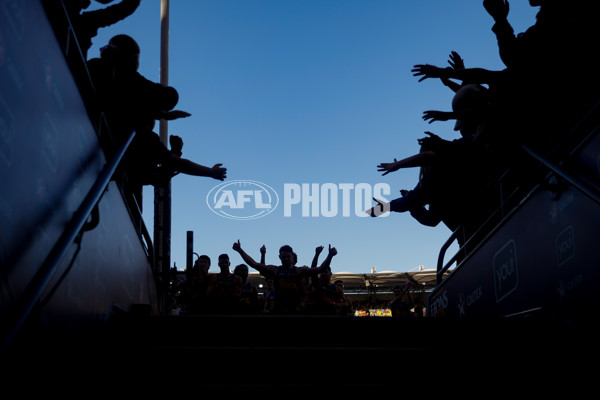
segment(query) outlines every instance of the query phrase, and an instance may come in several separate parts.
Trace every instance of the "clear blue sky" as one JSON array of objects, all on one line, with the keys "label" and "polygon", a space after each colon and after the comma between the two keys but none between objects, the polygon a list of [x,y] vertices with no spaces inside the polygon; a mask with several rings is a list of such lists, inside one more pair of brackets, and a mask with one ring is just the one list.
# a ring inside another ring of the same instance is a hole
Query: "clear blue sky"
[{"label": "clear blue sky", "polygon": [[[435,269],[440,248],[451,232],[441,224],[434,228],[419,225],[408,213],[376,218],[338,215],[333,217],[303,217],[299,207],[292,208],[292,217],[284,217],[282,202],[284,183],[389,184],[392,192],[387,199],[399,197],[399,189],[415,187],[419,169],[404,169],[382,177],[376,166],[418,152],[417,139],[429,130],[446,139],[454,139],[453,122],[427,123],[421,119],[424,110],[449,110],[453,93],[436,79],[419,82],[410,72],[414,64],[427,63],[446,67],[449,53],[457,50],[468,67],[503,69],[492,28],[493,21],[478,0],[172,0],[170,6],[169,84],[178,89],[181,98],[176,108],[192,113],[191,117],[169,122],[169,133],[181,136],[184,141],[183,156],[208,167],[220,162],[228,169],[227,180],[255,180],[271,186],[280,196],[280,205],[266,217],[250,220],[232,220],[217,215],[208,208],[205,196],[220,182],[214,179],[178,175],[172,179],[172,231],[171,266],[186,267],[186,231],[194,231],[194,252],[209,255],[213,261],[211,271],[217,271],[217,255],[228,252],[233,266],[243,261],[230,247],[239,238],[244,249],[258,260],[260,246],[267,245],[267,263],[278,264],[278,248],[289,243],[299,256],[299,265],[310,265],[316,246],[335,246],[339,252],[332,262],[332,272],[346,271],[360,273],[389,270],[408,271],[421,266]],[[88,57],[98,56],[98,49],[115,34],[127,33],[141,44],[140,73],[150,79],[159,81],[160,51],[160,0],[144,0],[134,15],[112,26],[99,30]],[[509,19],[517,34],[533,24],[537,10],[526,0],[511,1]],[[153,187],[144,189],[144,219],[151,233],[153,228]]]}]

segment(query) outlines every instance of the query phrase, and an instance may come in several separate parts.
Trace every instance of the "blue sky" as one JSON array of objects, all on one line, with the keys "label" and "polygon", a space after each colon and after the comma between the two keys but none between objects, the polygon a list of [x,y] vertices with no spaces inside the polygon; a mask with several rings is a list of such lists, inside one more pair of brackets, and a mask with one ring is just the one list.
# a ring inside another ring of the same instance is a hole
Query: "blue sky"
[{"label": "blue sky", "polygon": [[[221,252],[230,254],[232,266],[243,261],[230,247],[239,238],[243,248],[258,260],[261,245],[267,246],[267,263],[278,264],[278,247],[289,243],[298,255],[300,265],[310,265],[316,246],[335,246],[338,252],[332,263],[333,272],[402,271],[436,267],[439,250],[451,233],[442,223],[434,228],[419,225],[408,213],[375,218],[342,215],[340,198],[336,216],[303,216],[299,207],[292,207],[292,216],[283,216],[284,184],[388,184],[392,190],[387,200],[399,197],[399,189],[412,189],[417,181],[419,169],[405,169],[381,177],[376,165],[418,153],[417,139],[429,130],[448,140],[456,138],[452,121],[429,124],[421,119],[424,110],[450,110],[452,92],[437,80],[420,81],[410,73],[414,64],[428,63],[446,67],[449,53],[454,50],[463,57],[467,66],[503,69],[492,28],[493,21],[478,0],[211,0],[170,0],[169,84],[177,88],[181,97],[176,108],[192,113],[191,117],[169,122],[169,133],[183,137],[183,156],[208,167],[220,162],[228,169],[226,181],[249,180],[261,182],[273,188],[281,200],[277,208],[265,217],[249,220],[227,219],[212,212],[205,201],[209,191],[222,182],[213,179],[178,175],[172,179],[172,201],[171,266],[186,267],[186,231],[194,231],[194,252],[209,255],[213,261],[211,270],[217,271],[216,259]],[[88,54],[95,58],[100,47],[116,34],[127,33],[141,44],[140,73],[152,80],[159,81],[160,59],[160,0],[144,0],[134,15],[112,26],[100,30]],[[533,24],[537,10],[526,0],[512,0],[508,19],[518,34]],[[143,217],[151,233],[153,228],[153,187],[145,187]],[[95,3],[90,9],[104,7]]]}]

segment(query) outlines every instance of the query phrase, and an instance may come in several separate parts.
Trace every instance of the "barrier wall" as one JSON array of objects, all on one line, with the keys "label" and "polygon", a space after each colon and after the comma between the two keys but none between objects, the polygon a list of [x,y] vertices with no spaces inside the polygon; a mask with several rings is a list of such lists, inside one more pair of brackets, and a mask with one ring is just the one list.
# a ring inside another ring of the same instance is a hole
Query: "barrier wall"
[{"label": "barrier wall", "polygon": [[[105,154],[100,147],[98,137],[73,76],[40,1],[1,0],[0,5],[0,312],[6,313],[19,301],[25,288],[41,265],[99,175],[106,162]],[[127,310],[133,303],[156,304],[156,289],[146,246],[138,234],[132,218],[117,184],[112,181],[99,204],[100,222],[96,228],[83,234],[80,247],[72,245],[42,299],[45,319],[70,319],[76,316],[95,319],[103,318],[114,303]],[[62,278],[67,269],[70,273]]]},{"label": "barrier wall", "polygon": [[[554,193],[538,189],[503,226],[498,229],[474,254],[452,272],[434,291],[429,298],[429,313],[434,316],[484,317],[493,316],[504,316],[532,312],[567,321],[581,320],[595,314],[599,302],[596,294],[600,271],[600,206],[573,187],[569,187],[557,199]],[[597,181],[598,174],[600,139],[596,138],[581,151],[570,167],[575,166],[579,173]]]}]

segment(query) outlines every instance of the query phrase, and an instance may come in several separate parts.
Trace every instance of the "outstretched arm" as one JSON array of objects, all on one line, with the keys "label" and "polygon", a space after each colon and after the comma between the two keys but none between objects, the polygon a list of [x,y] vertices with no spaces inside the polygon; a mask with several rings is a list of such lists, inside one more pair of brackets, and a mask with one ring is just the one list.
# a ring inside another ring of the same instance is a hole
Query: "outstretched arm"
[{"label": "outstretched arm", "polygon": [[508,0],[483,0],[483,5],[485,9],[492,17],[496,23],[506,21],[509,13],[509,4]]},{"label": "outstretched arm", "polygon": [[509,2],[506,0],[484,0],[483,5],[486,10],[494,20],[494,25],[492,26],[492,30],[496,36],[499,50],[500,56],[505,65],[509,66],[518,60],[521,49],[519,49],[519,43],[512,27],[508,21],[509,7]]},{"label": "outstretched arm", "polygon": [[252,259],[252,257],[247,254],[241,247],[240,240],[234,243],[232,247],[234,251],[238,252],[243,259],[245,263],[246,263],[251,267],[258,271],[262,274],[275,274],[277,271],[277,267],[275,266],[259,263]]},{"label": "outstretched arm", "polygon": [[473,119],[484,119],[488,114],[491,108],[483,106],[475,107],[459,111],[446,111],[428,110],[423,112],[422,120],[427,121],[428,119],[430,124],[436,121],[460,120]]},{"label": "outstretched arm", "polygon": [[[122,0],[121,2],[107,7],[105,8],[92,11],[85,11],[82,15],[87,25],[97,29],[98,28],[112,25],[124,19],[134,13],[140,4],[140,0]],[[102,3],[106,5],[106,2]]]},{"label": "outstretched arm", "polygon": [[201,165],[187,159],[179,157],[173,153],[169,161],[174,170],[184,174],[196,176],[209,177],[223,181],[226,177],[227,168],[222,167],[222,163],[216,164],[212,167]]},{"label": "outstretched arm", "polygon": [[266,246],[264,245],[260,248],[261,258],[260,263],[263,264],[265,264],[266,248]]},{"label": "outstretched arm", "polygon": [[337,250],[335,247],[331,247],[331,245],[329,245],[329,250],[328,254],[326,258],[320,266],[314,269],[317,273],[321,273],[324,269],[329,268],[330,268],[330,264],[332,259],[336,254],[337,256]]},{"label": "outstretched arm", "polygon": [[315,250],[315,254],[312,261],[311,266],[311,268],[316,268],[318,263],[318,258],[324,247],[322,246],[318,246]]},{"label": "outstretched arm", "polygon": [[502,71],[493,71],[481,68],[473,68],[455,69],[450,67],[442,68],[427,64],[417,64],[411,71],[413,72],[413,76],[421,76],[418,82],[420,82],[428,78],[436,78],[457,79],[463,81],[463,84],[470,83],[488,84],[496,81]]},{"label": "outstretched arm", "polygon": [[431,164],[435,160],[437,156],[435,152],[431,151],[424,151],[400,160],[394,159],[394,161],[390,163],[382,163],[377,166],[380,172],[384,171],[383,176],[391,172],[397,171],[402,168],[406,168],[417,167]]},{"label": "outstretched arm", "polygon": [[337,250],[333,247],[333,248],[329,244],[329,252],[327,257],[319,267],[312,267],[310,268],[305,266],[297,268],[299,274],[306,275],[314,276],[320,274],[324,270],[330,268],[331,259],[337,254]]}]

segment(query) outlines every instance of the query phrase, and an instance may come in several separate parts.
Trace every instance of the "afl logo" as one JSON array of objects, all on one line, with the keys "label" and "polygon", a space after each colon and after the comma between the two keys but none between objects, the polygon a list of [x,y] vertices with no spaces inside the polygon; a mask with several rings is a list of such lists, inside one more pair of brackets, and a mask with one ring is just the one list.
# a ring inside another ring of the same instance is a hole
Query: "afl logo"
[{"label": "afl logo", "polygon": [[238,180],[219,184],[209,191],[206,199],[208,207],[216,214],[226,218],[242,220],[254,219],[266,216],[270,213],[277,207],[279,199],[277,193],[269,186],[261,182],[253,181]]}]

